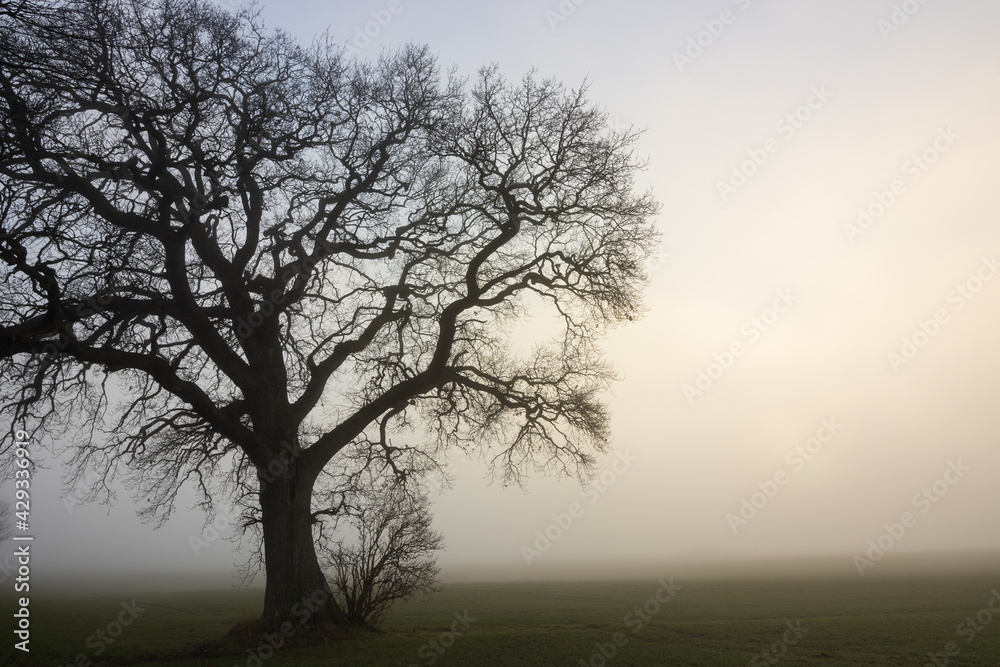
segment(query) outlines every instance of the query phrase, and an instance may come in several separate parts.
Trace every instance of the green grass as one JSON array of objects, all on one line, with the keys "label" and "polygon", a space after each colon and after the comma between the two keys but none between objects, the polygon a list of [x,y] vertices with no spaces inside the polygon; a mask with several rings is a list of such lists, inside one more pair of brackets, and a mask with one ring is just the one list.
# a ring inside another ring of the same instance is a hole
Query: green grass
[{"label": "green grass", "polygon": [[[447,633],[457,611],[477,620],[436,659],[433,665],[579,665],[620,632],[628,638],[606,665],[749,665],[752,657],[781,639],[787,621],[799,621],[806,632],[775,664],[842,666],[873,665],[925,665],[928,653],[941,651],[950,640],[958,643],[961,651],[949,665],[997,665],[1000,654],[1000,614],[968,643],[956,633],[956,625],[985,607],[994,588],[1000,589],[1000,573],[878,578],[815,578],[675,579],[683,588],[638,630],[623,623],[628,612],[650,599],[660,586],[654,581],[448,584],[440,594],[398,605],[380,633],[356,632],[339,637],[308,635],[279,649],[261,664],[307,666],[356,665],[401,666],[429,664],[429,643]],[[262,590],[237,589],[220,591],[131,593],[117,596],[32,596],[32,651],[29,657],[13,650],[8,628],[0,663],[24,665],[146,665],[200,667],[258,666],[225,634],[238,623],[250,621],[262,606]],[[143,611],[99,657],[87,640],[99,629],[107,629],[133,597]],[[11,619],[11,600],[6,599],[2,617]]]}]

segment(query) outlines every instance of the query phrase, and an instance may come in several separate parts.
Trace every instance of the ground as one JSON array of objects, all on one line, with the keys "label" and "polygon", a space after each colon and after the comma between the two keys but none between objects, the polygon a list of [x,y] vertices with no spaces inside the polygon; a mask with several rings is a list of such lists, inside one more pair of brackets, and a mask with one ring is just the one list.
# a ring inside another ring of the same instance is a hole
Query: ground
[{"label": "ground", "polygon": [[1000,573],[995,572],[877,577],[766,577],[722,578],[530,583],[452,583],[435,595],[398,605],[380,633],[360,632],[334,637],[309,633],[306,625],[286,627],[285,632],[262,634],[252,623],[263,602],[261,589],[171,592],[123,592],[105,595],[43,595],[32,597],[30,657],[13,650],[9,637],[0,656],[0,664],[47,665],[144,665],[197,667],[360,666],[584,665],[618,667],[633,665],[913,665],[935,664],[929,654],[937,654],[937,665],[996,665],[1000,649],[1000,616],[988,608],[1000,609]]}]

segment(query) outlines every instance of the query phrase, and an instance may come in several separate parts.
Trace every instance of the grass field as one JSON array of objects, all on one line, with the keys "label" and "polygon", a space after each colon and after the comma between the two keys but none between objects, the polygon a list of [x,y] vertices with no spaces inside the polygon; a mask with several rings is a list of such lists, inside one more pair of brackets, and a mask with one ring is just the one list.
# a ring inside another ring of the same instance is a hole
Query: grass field
[{"label": "grass field", "polygon": [[[336,638],[300,632],[272,650],[262,637],[250,636],[241,647],[227,631],[258,613],[262,603],[261,589],[171,592],[125,592],[114,595],[37,595],[32,598],[31,656],[13,650],[9,630],[0,662],[21,665],[145,665],[203,667],[374,665],[382,666],[435,665],[594,665],[825,665],[830,666],[934,664],[927,654],[941,653],[937,665],[1000,665],[1000,615],[988,610],[994,590],[1000,590],[1000,570],[993,572],[906,575],[874,577],[782,576],[675,578],[672,592],[663,586],[670,580],[461,583],[452,583],[433,596],[398,605],[380,633],[358,632]],[[10,623],[10,599],[5,600],[4,618]],[[991,604],[1000,613],[1000,593]],[[952,655],[943,660],[950,641]]]}]

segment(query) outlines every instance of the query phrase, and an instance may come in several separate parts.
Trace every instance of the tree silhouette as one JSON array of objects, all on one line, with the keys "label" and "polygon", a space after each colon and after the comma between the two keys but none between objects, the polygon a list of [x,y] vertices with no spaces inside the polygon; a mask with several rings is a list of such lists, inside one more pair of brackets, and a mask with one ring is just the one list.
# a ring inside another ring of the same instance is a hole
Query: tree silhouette
[{"label": "tree silhouette", "polygon": [[431,528],[431,517],[426,497],[408,493],[400,487],[388,487],[359,498],[357,507],[346,520],[350,525],[349,535],[336,541],[320,539],[319,546],[322,560],[328,569],[334,594],[343,607],[349,620],[359,625],[374,626],[382,620],[395,602],[436,590],[439,571],[433,554],[444,547],[443,536]]},{"label": "tree silhouette", "polygon": [[12,503],[6,500],[0,500],[0,543],[12,538],[15,526],[14,515],[14,509]]},{"label": "tree silhouette", "polygon": [[[469,82],[442,72],[426,48],[408,46],[375,62],[353,61],[327,39],[305,49],[280,32],[267,32],[249,10],[232,15],[201,0],[60,0],[49,3],[22,2],[0,14],[0,361],[2,410],[10,425],[4,447],[12,446],[15,426],[62,443],[73,452],[71,476],[100,473],[87,498],[108,501],[109,482],[118,476],[135,489],[145,520],[166,521],[184,484],[193,486],[208,512],[220,501],[243,505],[246,524],[259,530],[266,583],[264,621],[294,619],[294,608],[322,589],[329,601],[318,617],[349,624],[324,579],[314,545],[316,521],[336,508],[358,474],[390,472],[404,486],[437,469],[449,448],[481,453],[495,475],[512,482],[532,468],[584,475],[607,444],[609,414],[599,395],[614,376],[594,342],[606,328],[640,314],[645,261],[655,242],[653,197],[635,190],[635,131],[615,132],[582,91],[530,75],[513,84],[489,67]],[[508,333],[532,301],[552,310],[562,324],[560,336],[523,356],[509,349]]]}]

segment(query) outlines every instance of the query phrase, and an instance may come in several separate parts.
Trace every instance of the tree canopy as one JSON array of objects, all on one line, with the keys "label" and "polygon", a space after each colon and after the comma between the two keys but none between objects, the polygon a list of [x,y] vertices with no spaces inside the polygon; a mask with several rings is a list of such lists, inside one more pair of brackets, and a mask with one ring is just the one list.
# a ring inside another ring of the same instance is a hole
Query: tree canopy
[{"label": "tree canopy", "polygon": [[[645,261],[658,238],[650,220],[659,208],[650,194],[635,191],[637,132],[611,130],[606,114],[578,90],[531,73],[514,83],[489,66],[468,80],[441,69],[426,47],[408,46],[372,61],[353,60],[329,37],[304,48],[284,33],[266,31],[251,10],[229,13],[201,0],[62,0],[20,5],[0,15],[0,367],[5,380],[0,393],[9,447],[16,427],[61,440],[73,454],[74,474],[120,475],[134,486],[146,519],[168,518],[182,484],[191,483],[209,509],[214,499],[241,502],[262,532],[268,590],[264,615],[279,619],[317,581],[311,526],[360,475],[387,474],[404,484],[439,466],[449,447],[482,453],[500,478],[514,480],[533,467],[585,475],[609,439],[609,414],[600,394],[614,376],[596,343],[606,328],[640,314]],[[531,298],[547,305],[559,318],[562,333],[527,356],[512,351],[507,336]],[[272,581],[301,584],[272,592]]]}]

